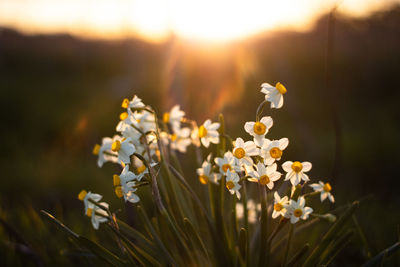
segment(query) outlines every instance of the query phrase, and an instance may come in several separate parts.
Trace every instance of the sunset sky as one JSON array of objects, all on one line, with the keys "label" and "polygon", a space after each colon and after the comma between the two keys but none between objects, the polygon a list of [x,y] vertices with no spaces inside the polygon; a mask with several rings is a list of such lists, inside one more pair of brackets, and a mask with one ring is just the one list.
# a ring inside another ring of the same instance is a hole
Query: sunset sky
[{"label": "sunset sky", "polygon": [[85,37],[116,38],[131,36],[139,36],[152,40],[161,40],[173,32],[183,38],[194,40],[223,41],[244,38],[270,29],[285,28],[289,27],[299,30],[304,30],[311,25],[314,18],[337,5],[340,11],[357,16],[367,16],[370,12],[384,8],[394,3],[400,3],[400,0],[345,0],[341,1],[327,0],[282,0],[278,1],[266,0],[249,0],[245,1],[225,0],[218,1],[208,0],[197,1],[185,0],[148,0],[144,1],[132,0],[0,0],[0,26],[14,28],[27,33],[55,33],[64,32]]}]

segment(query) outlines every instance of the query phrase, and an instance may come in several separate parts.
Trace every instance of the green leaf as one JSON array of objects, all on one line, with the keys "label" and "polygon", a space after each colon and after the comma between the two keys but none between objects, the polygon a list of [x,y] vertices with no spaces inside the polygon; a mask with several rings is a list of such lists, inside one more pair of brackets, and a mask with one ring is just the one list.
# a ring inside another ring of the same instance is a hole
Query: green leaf
[{"label": "green leaf", "polygon": [[241,228],[239,234],[239,247],[240,255],[242,259],[242,261],[246,263],[247,266],[248,264],[248,237],[247,232],[245,228]]},{"label": "green leaf", "polygon": [[362,267],[369,267],[376,266],[379,264],[383,263],[383,261],[396,252],[400,249],[400,242],[398,242],[386,249],[381,252],[369,261],[365,263]]},{"label": "green leaf", "polygon": [[107,262],[111,265],[114,266],[121,266],[127,263],[123,260],[102,246],[82,236],[79,236],[78,239],[79,243],[89,250],[101,259],[102,259]]},{"label": "green leaf", "polygon": [[192,241],[192,243],[196,245],[196,247],[200,249],[209,260],[209,256],[206,247],[203,242],[201,238],[191,223],[188,218],[184,218],[184,226],[187,234],[190,238]]},{"label": "green leaf", "polygon": [[351,217],[359,205],[359,201],[354,201],[346,211],[333,225],[323,237],[319,245],[315,248],[311,254],[307,259],[303,266],[306,267],[315,266],[318,260],[319,256],[323,253],[337,233],[338,233],[340,229],[342,229],[345,224]]},{"label": "green leaf", "polygon": [[324,265],[328,265],[339,253],[342,249],[344,249],[351,240],[352,236],[354,233],[353,231],[349,231],[341,236],[327,248],[321,256],[320,264]]},{"label": "green leaf", "polygon": [[307,243],[289,260],[287,266],[293,266],[300,261],[303,256],[307,253],[310,247],[311,246]]}]

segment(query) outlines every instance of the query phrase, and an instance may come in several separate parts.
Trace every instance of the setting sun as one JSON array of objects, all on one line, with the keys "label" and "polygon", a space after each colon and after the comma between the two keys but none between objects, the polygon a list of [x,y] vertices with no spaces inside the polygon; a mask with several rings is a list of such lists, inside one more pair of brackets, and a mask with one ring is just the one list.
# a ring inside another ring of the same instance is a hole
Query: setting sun
[{"label": "setting sun", "polygon": [[173,34],[186,39],[201,41],[225,41],[244,38],[267,30],[288,27],[298,30],[306,30],[315,17],[322,14],[337,5],[341,11],[357,15],[363,15],[370,11],[394,2],[393,0],[383,1],[370,0],[330,1],[305,0],[291,1],[287,0],[275,1],[262,1],[258,0],[240,1],[231,1],[225,0],[217,1],[205,0],[201,1],[169,0],[149,0],[145,1],[131,0],[104,0],[90,1],[68,0],[41,0],[11,1],[0,2],[0,25],[15,28],[28,33],[51,33],[66,32],[76,35],[87,37],[116,38],[138,35],[151,40],[161,40]]}]

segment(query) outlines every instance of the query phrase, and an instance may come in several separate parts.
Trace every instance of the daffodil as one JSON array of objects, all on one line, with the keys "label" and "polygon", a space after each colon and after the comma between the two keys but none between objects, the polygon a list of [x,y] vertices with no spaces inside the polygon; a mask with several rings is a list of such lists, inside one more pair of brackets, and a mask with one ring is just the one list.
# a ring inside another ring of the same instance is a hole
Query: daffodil
[{"label": "daffodil", "polygon": [[112,142],[111,149],[112,151],[118,154],[118,161],[123,163],[125,164],[129,164],[130,162],[130,156],[136,151],[135,146],[131,143],[131,139],[129,138],[120,138],[122,139],[116,138],[118,139]]},{"label": "daffodil", "polygon": [[209,182],[218,183],[222,175],[214,173],[212,169],[211,158],[211,153],[207,158],[202,164],[202,167],[196,170],[199,178],[200,183],[205,184],[206,184]]},{"label": "daffodil", "polygon": [[228,170],[233,171],[240,171],[240,166],[236,165],[235,164],[235,160],[233,154],[229,151],[227,151],[224,155],[224,157],[223,158],[217,157],[214,160],[214,162],[219,166],[220,172],[221,174],[226,175]]},{"label": "daffodil", "polygon": [[[90,212],[90,215],[88,214],[89,217],[91,217],[91,222],[94,228],[94,229],[98,230],[99,226],[100,223],[107,222],[108,220],[108,215],[106,211],[99,207],[95,205],[94,205]],[[109,208],[109,207],[108,203],[104,202],[102,202],[98,204],[107,209]]]},{"label": "daffodil", "polygon": [[321,181],[319,181],[319,183],[310,184],[309,186],[313,188],[314,191],[321,192],[320,195],[321,202],[323,202],[327,197],[333,204],[335,201],[334,197],[331,193],[332,188],[330,184],[328,183],[324,183]]},{"label": "daffodil", "polygon": [[220,123],[213,123],[208,119],[197,129],[196,130],[197,136],[201,141],[202,144],[207,148],[209,147],[210,143],[218,144],[219,142],[219,135],[218,131],[217,131],[220,126]]},{"label": "daffodil", "polygon": [[256,166],[256,171],[255,171],[250,174],[251,178],[247,179],[252,182],[257,182],[261,184],[262,185],[266,185],[271,190],[274,186],[274,182],[280,179],[281,175],[281,173],[276,171],[277,167],[276,163],[266,167],[263,163],[259,162]]},{"label": "daffodil", "polygon": [[274,204],[273,209],[272,218],[276,219],[279,215],[284,216],[286,212],[285,206],[289,204],[288,197],[286,196],[285,195],[282,199],[279,195],[277,191],[274,194]]},{"label": "daffodil", "polygon": [[236,166],[240,166],[245,165],[251,166],[253,163],[251,156],[255,156],[259,154],[259,149],[258,149],[253,141],[250,141],[244,142],[242,138],[238,137],[235,142],[235,146],[233,149],[233,154]]},{"label": "daffodil", "polygon": [[265,100],[271,103],[271,108],[275,108],[277,109],[282,107],[284,102],[283,95],[287,93],[287,90],[284,85],[279,82],[275,85],[275,87],[267,83],[264,83],[260,86],[262,87],[261,92],[265,94]]},{"label": "daffodil", "polygon": [[285,181],[290,180],[290,181],[294,187],[302,181],[300,180],[304,180],[305,182],[309,181],[309,177],[304,173],[310,171],[313,165],[309,162],[302,162],[296,161],[294,162],[290,161],[286,161],[282,166],[282,167],[287,173],[285,177]]},{"label": "daffodil", "polygon": [[175,105],[171,110],[170,112],[165,112],[163,115],[163,122],[165,123],[169,123],[171,126],[173,130],[179,129],[181,125],[181,121],[185,114],[185,112],[181,110],[180,109],[179,105]]},{"label": "daffodil", "polygon": [[266,116],[262,118],[260,119],[262,120],[255,122],[246,122],[244,127],[245,131],[254,137],[254,142],[257,146],[262,147],[266,135],[273,124],[273,120],[270,116]]},{"label": "daffodil", "polygon": [[287,218],[290,218],[290,223],[294,224],[300,220],[298,219],[306,220],[313,211],[313,209],[309,207],[305,207],[305,201],[304,197],[300,197],[297,201],[293,200],[290,200],[289,204],[285,206],[286,212],[284,216]]},{"label": "daffodil", "polygon": [[154,114],[146,110],[144,110],[140,112],[135,111],[133,114],[134,119],[133,121],[133,125],[135,128],[140,130],[141,132],[146,133],[152,131],[156,131],[156,127],[155,118]]},{"label": "daffodil", "polygon": [[179,152],[185,153],[187,149],[187,147],[191,144],[191,140],[190,136],[191,132],[189,128],[185,127],[186,128],[177,128],[173,129],[173,133],[170,136],[170,143],[171,149],[181,151]]},{"label": "daffodil", "polygon": [[102,145],[98,145],[97,143],[93,149],[93,154],[98,156],[98,159],[97,163],[99,167],[102,167],[104,163],[109,161],[114,163],[118,162],[118,154],[115,152],[111,150],[112,142],[113,144],[114,140],[120,139],[120,136],[117,135],[112,138],[106,137],[105,136],[102,140]]},{"label": "daffodil", "polygon": [[239,183],[240,179],[237,173],[233,172],[232,172],[228,169],[227,173],[226,174],[226,187],[229,191],[232,194],[236,194],[237,198],[240,199],[241,195],[239,191],[241,187],[241,186]]},{"label": "daffodil", "polygon": [[289,142],[288,138],[281,138],[283,139],[270,141],[269,139],[265,139],[260,153],[264,160],[264,164],[266,165],[270,165],[276,161],[280,160],[282,156],[283,152],[283,150],[287,147]]},{"label": "daffodil", "polygon": [[114,175],[113,178],[113,183],[115,187],[115,191],[116,195],[120,198],[124,197],[124,200],[127,201],[134,203],[138,202],[140,200],[139,198],[135,193],[137,189],[138,188],[134,188],[136,184],[136,181],[138,181],[138,177],[141,179],[142,176],[138,176],[133,173],[129,171],[129,167],[127,164],[120,175]]},{"label": "daffodil", "polygon": [[88,215],[88,213],[91,213],[91,209],[96,205],[92,202],[96,202],[96,203],[102,199],[102,196],[99,194],[88,192],[86,190],[82,190],[78,195],[78,199],[82,201],[83,201],[84,204],[85,214]]},{"label": "daffodil", "polygon": [[145,106],[140,98],[135,95],[134,95],[132,100],[130,102],[127,98],[122,101],[121,107],[124,108],[141,108],[145,107]]}]

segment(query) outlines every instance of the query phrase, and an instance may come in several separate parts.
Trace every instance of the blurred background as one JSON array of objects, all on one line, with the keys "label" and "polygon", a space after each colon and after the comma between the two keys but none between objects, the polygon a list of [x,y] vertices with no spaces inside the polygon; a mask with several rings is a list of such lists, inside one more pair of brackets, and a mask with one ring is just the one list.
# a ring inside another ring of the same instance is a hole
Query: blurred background
[{"label": "blurred background", "polygon": [[[122,205],[112,191],[112,175],[120,171],[115,165],[107,164],[100,170],[91,151],[103,136],[113,136],[119,117],[121,100],[136,94],[160,113],[170,109],[175,104],[179,104],[189,117],[201,123],[207,118],[216,120],[219,113],[225,114],[227,132],[234,138],[239,136],[251,140],[243,128],[244,122],[254,120],[256,108],[263,99],[260,89],[261,82],[282,82],[288,90],[283,109],[265,111],[274,118],[274,126],[270,132],[269,138],[287,137],[291,141],[284,158],[310,161],[314,164],[310,177],[315,180],[331,181],[338,206],[370,195],[357,214],[361,227],[365,232],[371,251],[375,254],[398,240],[397,229],[400,222],[399,170],[400,166],[400,116],[398,104],[400,97],[400,1],[359,0],[341,1],[160,1],[101,0],[94,1],[0,0],[0,108],[2,148],[0,152],[0,213],[1,261],[9,265],[21,264],[38,265],[43,261],[67,265],[64,238],[40,219],[38,212],[42,209],[49,211],[75,231],[96,239],[89,221],[83,214],[82,203],[75,197],[82,188],[103,194],[104,200],[117,207]],[[362,257],[357,240],[340,254],[338,262],[360,265]],[[187,163],[186,176],[195,175],[195,163],[183,157]],[[400,264],[398,255],[391,259],[391,264]]]}]

